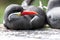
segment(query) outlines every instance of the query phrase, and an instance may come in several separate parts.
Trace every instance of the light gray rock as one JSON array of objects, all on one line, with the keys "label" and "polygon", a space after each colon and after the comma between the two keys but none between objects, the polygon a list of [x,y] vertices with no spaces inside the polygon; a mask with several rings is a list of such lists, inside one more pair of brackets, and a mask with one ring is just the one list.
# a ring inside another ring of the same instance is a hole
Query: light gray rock
[{"label": "light gray rock", "polygon": [[18,30],[20,31],[12,30],[8,30],[4,28],[2,24],[0,26],[0,40],[60,40],[60,30],[58,29],[45,28],[44,28],[40,30]]}]

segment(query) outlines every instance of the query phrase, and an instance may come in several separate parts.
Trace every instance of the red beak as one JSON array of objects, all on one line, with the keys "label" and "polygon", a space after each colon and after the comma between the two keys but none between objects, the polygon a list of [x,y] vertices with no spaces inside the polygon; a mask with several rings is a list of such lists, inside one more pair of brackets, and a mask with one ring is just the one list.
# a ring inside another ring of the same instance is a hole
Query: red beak
[{"label": "red beak", "polygon": [[22,15],[35,15],[39,13],[32,11],[31,11],[24,11],[23,10]]}]

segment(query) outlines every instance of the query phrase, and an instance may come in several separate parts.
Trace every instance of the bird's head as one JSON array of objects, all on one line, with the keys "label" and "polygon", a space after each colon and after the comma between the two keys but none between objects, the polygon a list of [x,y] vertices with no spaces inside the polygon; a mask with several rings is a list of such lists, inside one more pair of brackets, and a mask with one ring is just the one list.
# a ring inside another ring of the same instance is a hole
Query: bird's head
[{"label": "bird's head", "polygon": [[30,15],[37,15],[38,13],[34,11],[29,11],[25,10],[22,12],[18,12],[10,14],[8,18],[10,21],[11,17],[11,16],[15,15],[19,16]]}]

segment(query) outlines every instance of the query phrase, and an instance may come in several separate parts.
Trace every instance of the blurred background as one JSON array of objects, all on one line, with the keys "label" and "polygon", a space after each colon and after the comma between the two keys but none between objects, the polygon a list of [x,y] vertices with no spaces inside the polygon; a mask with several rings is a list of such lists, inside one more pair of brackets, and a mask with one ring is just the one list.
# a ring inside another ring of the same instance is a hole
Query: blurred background
[{"label": "blurred background", "polygon": [[[0,24],[4,22],[3,21],[4,11],[7,6],[11,4],[19,4],[20,5],[21,4],[23,0],[0,0]],[[39,1],[42,1],[43,5],[46,6],[47,6],[48,0],[35,0],[33,3],[34,6],[39,6]]]}]

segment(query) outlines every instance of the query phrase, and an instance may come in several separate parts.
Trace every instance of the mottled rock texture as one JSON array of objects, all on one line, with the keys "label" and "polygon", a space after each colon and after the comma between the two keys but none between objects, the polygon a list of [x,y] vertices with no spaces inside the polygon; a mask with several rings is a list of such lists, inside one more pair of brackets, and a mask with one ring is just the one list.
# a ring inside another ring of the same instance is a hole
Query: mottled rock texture
[{"label": "mottled rock texture", "polygon": [[13,30],[9,30],[4,27],[3,24],[0,24],[0,40],[60,40],[60,29],[54,29],[48,28],[44,28],[40,30],[17,30],[19,31]]}]

